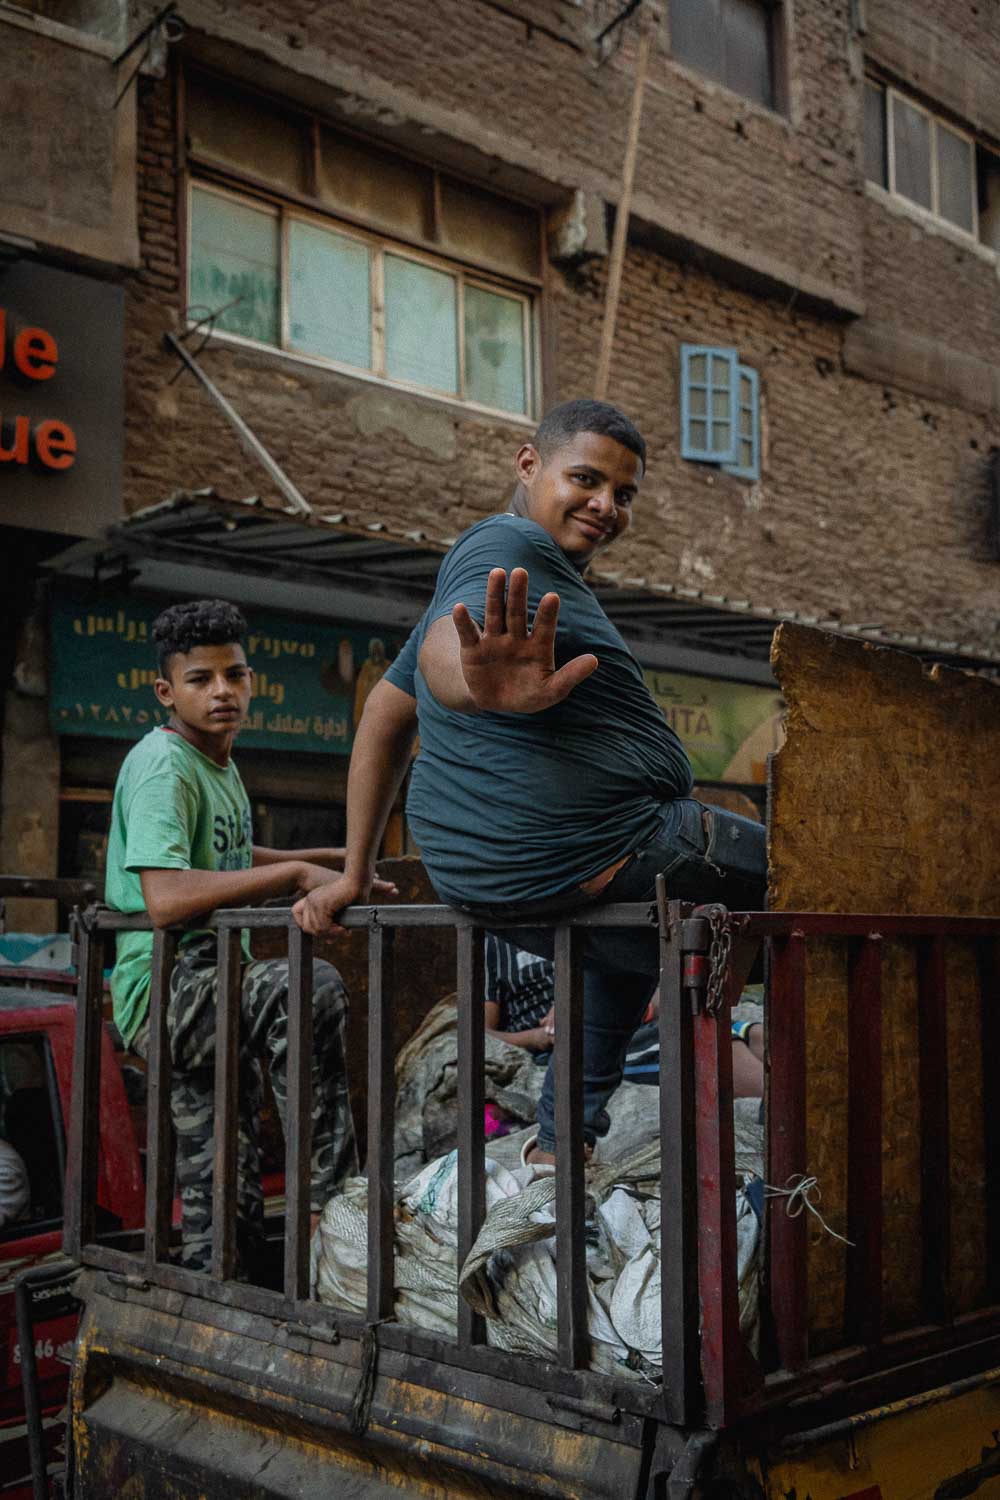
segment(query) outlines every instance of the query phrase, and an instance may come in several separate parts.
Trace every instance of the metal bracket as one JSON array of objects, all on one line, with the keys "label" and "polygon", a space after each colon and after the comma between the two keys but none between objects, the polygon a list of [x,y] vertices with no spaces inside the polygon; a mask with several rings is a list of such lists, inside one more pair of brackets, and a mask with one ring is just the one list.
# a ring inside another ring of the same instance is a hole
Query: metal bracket
[{"label": "metal bracket", "polygon": [[568,1414],[581,1419],[609,1425],[617,1425],[621,1420],[621,1408],[604,1405],[557,1393],[551,1393],[546,1396],[547,1405],[555,1412]]},{"label": "metal bracket", "polygon": [[290,1322],[286,1329],[288,1337],[293,1338],[319,1341],[333,1345],[339,1344],[341,1337],[338,1325],[334,1321],[314,1324],[299,1322]]},{"label": "metal bracket", "polygon": [[164,336],[164,345],[177,356],[200,383],[234,430],[244,450],[264,467],[271,480],[284,496],[293,511],[303,515],[313,515],[311,506],[254,432],[226,398],[177,337],[168,332]]},{"label": "metal bracket", "polygon": [[108,1293],[113,1300],[126,1301],[129,1292],[136,1292],[142,1293],[150,1291],[150,1282],[136,1273],[122,1273],[108,1270],[104,1272]]}]

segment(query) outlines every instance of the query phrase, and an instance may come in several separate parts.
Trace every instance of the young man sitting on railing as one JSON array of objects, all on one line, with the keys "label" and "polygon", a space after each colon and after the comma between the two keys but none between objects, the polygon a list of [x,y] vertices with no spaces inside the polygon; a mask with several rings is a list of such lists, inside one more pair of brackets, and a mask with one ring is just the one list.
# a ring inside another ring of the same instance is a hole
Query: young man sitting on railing
[{"label": "young man sitting on railing", "polygon": [[[301,895],[330,880],[330,870],[342,867],[343,849],[285,852],[253,846],[250,803],[230,752],[249,705],[253,678],[242,647],[248,626],[238,608],[221,601],[201,601],[167,608],[153,625],[159,672],[154,693],[169,715],[168,723],[149,732],[126,756],[116,783],[108,848],[106,898],[110,907],[123,912],[147,911],[158,928],[187,924],[216,908],[261,904],[274,896]],[[167,1018],[172,1060],[171,1107],[177,1142],[177,1174],[182,1200],[182,1264],[197,1271],[209,1268],[211,1247],[215,1027],[217,990],[217,944],[213,934],[190,932],[183,937],[171,978]],[[244,933],[240,1041],[238,1246],[244,1271],[252,1265],[264,1217],[256,1134],[262,1081],[259,1057],[268,1055],[275,1100],[285,1121],[288,961],[252,962]],[[314,963],[312,1207],[315,1215],[356,1168],[356,1148],[348,1095],[343,1039],[347,1001],[341,978],[332,964]],[[145,1057],[148,1053],[151,932],[120,933],[111,984],[115,1019],[126,1045]]]},{"label": "young man sitting on railing", "polygon": [[[509,511],[476,524],[459,538],[442,563],[433,600],[399,656],[372,692],[355,742],[348,789],[348,846],[344,875],[302,899],[295,911],[306,931],[328,931],[342,906],[368,898],[379,841],[419,727],[420,751],[411,780],[406,812],[428,873],[441,898],[484,921],[524,919],[513,939],[530,951],[551,955],[551,932],[530,928],[532,918],[553,919],[596,902],[650,902],[661,871],[673,897],[702,902],[718,899],[734,909],[761,907],[765,881],[765,829],[751,820],[691,800],[692,777],[687,755],[646,687],[641,669],[583,577],[587,564],[626,531],[646,466],[645,441],[624,414],[605,403],[575,400],[552,410],[514,458],[518,485]],[[653,932],[604,929],[587,933],[584,969],[584,1137],[590,1144],[609,1128],[605,1104],[621,1080],[625,1050],[656,986],[659,958]],[[536,1160],[551,1161],[555,1153],[552,1068],[541,1098]]]}]

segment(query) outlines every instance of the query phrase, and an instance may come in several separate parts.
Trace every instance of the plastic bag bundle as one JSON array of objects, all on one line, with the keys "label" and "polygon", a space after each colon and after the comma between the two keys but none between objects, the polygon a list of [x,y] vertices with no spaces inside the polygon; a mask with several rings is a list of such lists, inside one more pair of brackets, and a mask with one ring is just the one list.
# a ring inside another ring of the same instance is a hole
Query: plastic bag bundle
[{"label": "plastic bag bundle", "polygon": [[[491,1147],[486,1163],[486,1214],[481,1231],[460,1275],[457,1260],[457,1153],[451,1152],[428,1164],[397,1191],[395,1209],[397,1317],[403,1323],[454,1338],[457,1326],[457,1285],[470,1305],[485,1317],[488,1342],[497,1348],[552,1359],[557,1352],[554,1177],[518,1163],[516,1136]],[[654,1378],[662,1362],[660,1310],[660,1223],[669,1206],[660,1201],[657,1091],[627,1085],[616,1095],[613,1127],[587,1171],[588,1210],[586,1272],[592,1370]],[[367,1181],[357,1177],[325,1208],[314,1244],[314,1284],[320,1301],[364,1315],[367,1248]],[[760,1225],[753,1204],[753,1173],[759,1177],[762,1136],[756,1101],[737,1101],[737,1160],[748,1176],[736,1192],[741,1326],[752,1342],[756,1333]]]}]

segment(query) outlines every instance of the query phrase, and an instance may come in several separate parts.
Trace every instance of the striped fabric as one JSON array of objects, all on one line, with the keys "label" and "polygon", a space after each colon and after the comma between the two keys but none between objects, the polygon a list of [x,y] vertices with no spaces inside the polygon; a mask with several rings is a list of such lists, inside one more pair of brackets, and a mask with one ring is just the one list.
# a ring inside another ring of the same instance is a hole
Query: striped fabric
[{"label": "striped fabric", "polygon": [[497,1031],[518,1032],[531,1029],[539,1025],[552,1006],[554,997],[554,967],[551,962],[520,949],[507,940],[488,932],[485,939],[485,1001],[499,1004],[500,1014]]}]

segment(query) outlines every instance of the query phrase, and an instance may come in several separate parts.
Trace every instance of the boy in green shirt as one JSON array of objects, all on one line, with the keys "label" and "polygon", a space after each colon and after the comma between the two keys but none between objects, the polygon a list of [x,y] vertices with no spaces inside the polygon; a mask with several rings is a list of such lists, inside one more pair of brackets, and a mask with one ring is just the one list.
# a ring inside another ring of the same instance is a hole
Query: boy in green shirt
[{"label": "boy in green shirt", "polygon": [[[221,601],[202,601],[169,607],[152,627],[158,655],[157,699],[170,713],[168,724],[149,732],[125,757],[115,788],[107,864],[106,901],[121,912],[147,911],[158,928],[187,923],[219,906],[258,905],[275,896],[305,895],[343,865],[342,849],[316,849],[291,853],[253,845],[250,804],[230,752],[251,700],[252,676],[242,645],[248,627],[238,608]],[[191,1269],[206,1270],[210,1264],[217,950],[214,934],[191,932],[183,936],[171,980],[167,1021],[172,1060],[171,1107],[177,1142],[177,1174],[182,1202],[182,1262]],[[263,1217],[257,1134],[262,1079],[259,1058],[267,1053],[276,1103],[285,1120],[288,983],[287,960],[252,961],[244,934],[240,1051],[240,1107],[238,1240],[243,1266],[251,1264]],[[316,1215],[358,1165],[345,1068],[343,1033],[347,1004],[343,983],[332,964],[314,963],[312,1210]],[[148,1051],[152,933],[120,933],[111,984],[115,1019],[126,1045],[145,1057]]]}]

